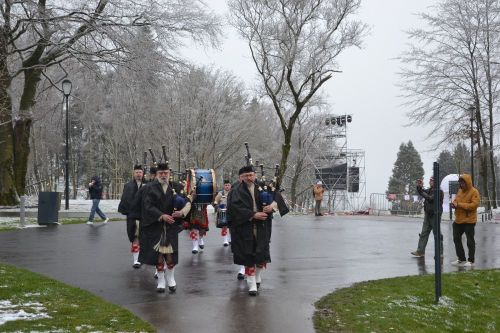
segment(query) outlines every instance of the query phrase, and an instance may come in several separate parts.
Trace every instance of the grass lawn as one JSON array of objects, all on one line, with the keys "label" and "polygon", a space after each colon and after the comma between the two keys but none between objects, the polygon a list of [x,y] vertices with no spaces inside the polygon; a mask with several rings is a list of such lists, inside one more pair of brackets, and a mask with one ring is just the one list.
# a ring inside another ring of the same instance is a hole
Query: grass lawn
[{"label": "grass lawn", "polygon": [[416,276],[403,277],[358,283],[348,288],[340,289],[324,297],[316,303],[316,311],[313,319],[316,332],[475,332],[500,332],[500,270],[474,270],[442,274],[442,297],[439,304],[435,304],[434,281],[434,275]]},{"label": "grass lawn", "polygon": [[106,301],[86,291],[66,285],[38,274],[17,268],[13,266],[0,263],[0,332],[155,332],[154,328],[150,324],[143,321],[127,310]]}]

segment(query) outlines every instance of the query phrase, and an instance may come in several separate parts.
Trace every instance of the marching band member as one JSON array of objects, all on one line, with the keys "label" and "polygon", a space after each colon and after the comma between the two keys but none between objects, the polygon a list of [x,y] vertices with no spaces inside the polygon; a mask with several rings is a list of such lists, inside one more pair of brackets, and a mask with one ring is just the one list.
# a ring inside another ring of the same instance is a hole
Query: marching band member
[{"label": "marching band member", "polygon": [[131,250],[133,258],[133,267],[137,269],[142,265],[139,261],[139,253],[140,249],[139,242],[139,218],[133,214],[135,196],[143,185],[143,178],[144,174],[142,166],[135,164],[133,172],[133,179],[125,184],[123,190],[120,202],[118,207],[118,211],[126,216],[126,226],[128,238],[131,243]]},{"label": "marching band member", "polygon": [[190,202],[180,197],[182,186],[175,182],[169,182],[170,175],[170,171],[167,163],[159,163],[157,169],[157,179],[150,184],[144,194],[143,200],[140,243],[141,249],[139,259],[142,263],[156,266],[158,272],[157,276],[158,280],[157,289],[158,292],[164,292],[166,283],[172,293],[176,291],[176,284],[174,274],[174,268],[178,261],[178,234],[182,229],[179,223],[182,218],[188,214],[191,207]]},{"label": "marching band member", "polygon": [[149,177],[148,181],[152,182],[153,181],[157,178],[156,177],[157,167],[155,166],[151,166],[149,170]]},{"label": "marching band member", "polygon": [[230,192],[228,200],[228,214],[231,221],[231,226],[233,259],[235,264],[245,266],[245,272],[249,289],[249,295],[253,296],[257,296],[257,289],[261,282],[261,274],[267,263],[271,262],[269,245],[270,241],[271,226],[269,217],[277,207],[275,201],[263,207],[259,194],[258,187],[255,183],[256,179],[256,173],[251,165],[240,168],[239,172],[240,178],[243,181]]},{"label": "marching band member", "polygon": [[[226,211],[225,222],[226,224],[222,227],[221,234],[224,238],[223,247],[229,246],[231,242],[230,226],[230,222],[227,216],[227,199],[232,188],[232,185],[229,180],[224,180],[224,190],[218,193],[214,200],[213,204],[216,211],[217,221],[217,225],[219,225],[219,219],[221,218],[219,215],[221,207],[225,207]],[[239,270],[237,276],[237,280],[243,280],[245,276],[245,266],[239,264]]]},{"label": "marching band member", "polygon": [[[144,195],[149,187],[156,178],[156,174],[157,168],[155,163],[154,165],[150,166],[149,170],[149,174],[148,178],[139,189],[135,195],[134,198],[131,211],[130,210],[129,216],[136,220],[139,220],[139,230],[143,229],[142,228],[142,207]],[[157,273],[156,271],[154,277],[157,278]]]},{"label": "marching band member", "polygon": [[199,251],[204,249],[204,237],[209,229],[209,224],[207,208],[208,204],[195,204],[191,212],[191,216],[188,227],[190,231],[189,235],[192,241],[192,253],[196,255]]},{"label": "marching band member", "polygon": [[[219,218],[219,209],[226,209],[227,205],[227,198],[228,194],[231,189],[231,182],[228,180],[224,180],[223,191],[220,191],[215,197],[213,205],[217,214],[217,218]],[[223,238],[223,247],[227,247],[231,241],[231,238],[227,224],[221,227],[221,235]]]}]

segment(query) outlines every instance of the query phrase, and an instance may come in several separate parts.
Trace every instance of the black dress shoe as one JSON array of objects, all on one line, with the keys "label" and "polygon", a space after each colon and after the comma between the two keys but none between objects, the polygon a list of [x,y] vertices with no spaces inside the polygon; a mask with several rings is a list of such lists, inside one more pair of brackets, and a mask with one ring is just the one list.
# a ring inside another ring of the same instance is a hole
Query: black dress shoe
[{"label": "black dress shoe", "polygon": [[204,249],[204,245],[199,245],[200,250],[201,249]]},{"label": "black dress shoe", "polygon": [[197,254],[199,252],[196,250],[192,250],[193,255],[194,254]]},{"label": "black dress shoe", "polygon": [[257,287],[257,289],[261,289],[260,288],[261,283],[256,283]]},{"label": "black dress shoe", "polygon": [[133,268],[135,269],[139,269],[141,266],[142,265],[138,263],[134,263],[136,264],[133,264]]},{"label": "black dress shoe", "polygon": [[257,296],[257,291],[250,291],[247,293],[251,296]]},{"label": "black dress shoe", "polygon": [[240,280],[244,280],[244,274],[240,273],[237,274],[237,279]]},{"label": "black dress shoe", "polygon": [[176,291],[176,286],[170,286],[168,287],[170,292],[172,292],[172,293]]},{"label": "black dress shoe", "polygon": [[160,293],[164,293],[165,292],[165,288],[157,288],[157,292]]}]

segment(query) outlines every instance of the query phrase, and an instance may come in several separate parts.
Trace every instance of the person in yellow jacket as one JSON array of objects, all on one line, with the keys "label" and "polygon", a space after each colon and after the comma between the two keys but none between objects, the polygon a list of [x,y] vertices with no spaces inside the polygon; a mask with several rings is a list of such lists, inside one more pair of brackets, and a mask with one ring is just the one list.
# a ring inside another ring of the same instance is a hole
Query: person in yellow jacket
[{"label": "person in yellow jacket", "polygon": [[325,193],[325,188],[322,182],[323,181],[317,181],[317,182],[313,187],[313,195],[315,202],[315,216],[324,216],[321,212],[321,204],[323,199],[324,191]]},{"label": "person in yellow jacket", "polygon": [[[477,211],[480,201],[480,195],[477,189],[473,186],[471,176],[468,174],[462,174],[459,178],[459,184],[460,188],[456,196],[451,205],[454,210],[455,208],[455,220],[453,224],[453,239],[458,259],[451,263],[458,266],[464,266],[469,267],[474,265],[475,255],[475,242],[474,237],[475,227],[477,220]],[[468,250],[468,259],[466,260],[464,248],[462,242],[462,236],[465,232]]]}]

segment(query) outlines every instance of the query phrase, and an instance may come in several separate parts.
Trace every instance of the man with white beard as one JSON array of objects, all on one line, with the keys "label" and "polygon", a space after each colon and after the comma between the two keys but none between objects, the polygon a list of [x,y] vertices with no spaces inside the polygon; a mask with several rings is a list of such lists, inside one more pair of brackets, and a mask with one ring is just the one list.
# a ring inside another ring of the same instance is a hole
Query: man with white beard
[{"label": "man with white beard", "polygon": [[174,276],[174,268],[178,261],[178,234],[182,229],[182,223],[181,219],[187,215],[191,207],[191,203],[185,198],[181,197],[182,185],[176,182],[169,181],[170,175],[170,171],[167,163],[159,163],[157,169],[157,178],[148,186],[148,190],[144,193],[142,214],[140,243],[141,249],[139,259],[141,263],[156,266],[158,279],[157,292],[165,292],[165,284],[167,284],[171,292],[175,292],[176,288],[176,284]]}]

